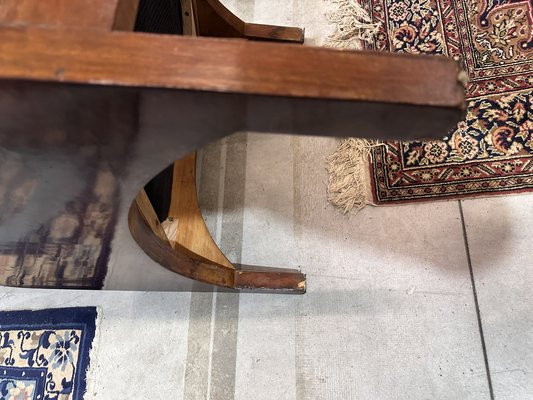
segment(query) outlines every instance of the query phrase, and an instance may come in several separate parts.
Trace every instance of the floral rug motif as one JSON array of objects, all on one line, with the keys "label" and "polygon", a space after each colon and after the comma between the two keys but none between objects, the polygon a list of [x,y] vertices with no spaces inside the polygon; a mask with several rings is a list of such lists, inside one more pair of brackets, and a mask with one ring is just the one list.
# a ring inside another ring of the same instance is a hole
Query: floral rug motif
[{"label": "floral rug motif", "polygon": [[89,354],[95,334],[97,310],[93,306],[82,308],[67,308],[36,311],[14,311],[0,312],[0,400],[82,400],[86,388],[85,374],[89,364]]},{"label": "floral rug motif", "polygon": [[371,15],[373,21],[381,23],[381,27],[373,43],[366,47],[376,50],[419,54],[424,53],[442,55],[459,60],[470,78],[467,87],[467,117],[442,141],[416,142],[388,142],[372,148],[370,158],[370,173],[372,189],[372,203],[379,204],[472,196],[491,193],[518,192],[533,189],[533,2],[529,0],[366,0],[364,5]]}]

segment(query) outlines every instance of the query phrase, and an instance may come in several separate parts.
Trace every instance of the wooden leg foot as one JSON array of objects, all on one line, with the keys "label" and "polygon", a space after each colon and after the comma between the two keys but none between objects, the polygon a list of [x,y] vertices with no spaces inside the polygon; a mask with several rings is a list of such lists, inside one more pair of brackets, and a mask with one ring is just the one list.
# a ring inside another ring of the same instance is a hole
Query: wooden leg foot
[{"label": "wooden leg foot", "polygon": [[[305,277],[300,271],[291,269],[271,268],[243,265],[235,265],[226,258],[209,233],[199,207],[196,188],[196,155],[192,154],[175,162],[171,174],[167,170],[155,179],[160,181],[147,186],[148,194],[142,189],[131,207],[129,215],[129,224],[132,235],[141,248],[154,260],[168,269],[186,277],[205,283],[234,289],[301,294],[306,292]],[[167,178],[172,182],[164,182]]]}]

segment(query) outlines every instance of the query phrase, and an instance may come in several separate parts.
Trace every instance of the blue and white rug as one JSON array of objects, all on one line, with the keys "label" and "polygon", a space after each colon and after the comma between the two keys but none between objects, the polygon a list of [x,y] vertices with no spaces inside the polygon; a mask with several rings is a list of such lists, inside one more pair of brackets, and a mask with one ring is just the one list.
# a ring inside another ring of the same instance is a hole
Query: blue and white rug
[{"label": "blue and white rug", "polygon": [[48,309],[37,311],[0,311],[0,400],[82,400],[86,389],[86,372],[89,365],[89,355],[95,335],[97,312],[96,307],[81,307],[75,308]]}]

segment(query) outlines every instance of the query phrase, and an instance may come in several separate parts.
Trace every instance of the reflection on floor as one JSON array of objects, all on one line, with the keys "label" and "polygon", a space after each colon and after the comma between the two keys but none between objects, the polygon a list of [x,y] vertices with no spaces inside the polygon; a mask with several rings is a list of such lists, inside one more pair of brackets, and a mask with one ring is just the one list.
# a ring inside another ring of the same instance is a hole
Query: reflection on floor
[{"label": "reflection on floor", "polygon": [[[202,204],[212,233],[231,260],[273,266],[301,267],[308,276],[308,293],[302,296],[222,293],[164,293],[61,291],[0,289],[0,309],[37,308],[85,305],[100,305],[103,318],[97,340],[97,352],[91,368],[87,398],[104,399],[118,392],[125,398],[148,398],[158,385],[157,398],[212,399],[491,399],[528,399],[533,392],[533,354],[529,351],[533,338],[533,323],[531,319],[533,272],[530,259],[533,195],[525,195],[365,209],[355,215],[342,215],[325,203],[325,175],[320,158],[337,144],[333,139],[240,134],[209,146],[202,153]],[[152,365],[150,375],[142,372],[146,364]]]}]

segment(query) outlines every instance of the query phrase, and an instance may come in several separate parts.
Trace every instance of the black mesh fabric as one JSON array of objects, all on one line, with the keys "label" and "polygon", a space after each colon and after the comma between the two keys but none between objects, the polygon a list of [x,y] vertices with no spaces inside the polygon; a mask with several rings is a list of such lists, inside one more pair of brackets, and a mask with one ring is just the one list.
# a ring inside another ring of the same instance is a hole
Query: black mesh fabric
[{"label": "black mesh fabric", "polygon": [[173,165],[171,165],[151,180],[144,188],[147,195],[151,202],[155,212],[161,222],[167,219],[171,201],[173,177]]},{"label": "black mesh fabric", "polygon": [[180,0],[140,0],[138,8],[138,12],[135,27],[135,31],[148,33],[171,34],[182,35],[183,33],[181,17],[181,7]]}]

